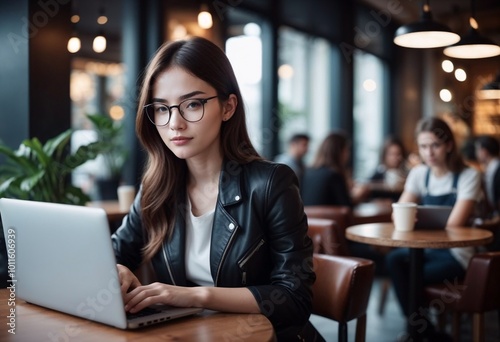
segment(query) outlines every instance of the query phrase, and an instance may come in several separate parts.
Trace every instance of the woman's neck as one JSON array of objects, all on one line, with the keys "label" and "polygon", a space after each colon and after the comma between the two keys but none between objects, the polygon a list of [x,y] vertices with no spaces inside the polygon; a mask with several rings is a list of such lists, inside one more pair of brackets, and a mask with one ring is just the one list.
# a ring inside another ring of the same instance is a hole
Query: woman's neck
[{"label": "woman's neck", "polygon": [[222,158],[218,159],[215,158],[211,160],[189,160],[188,165],[189,172],[187,188],[188,195],[190,199],[192,213],[196,216],[200,216],[209,211],[214,209],[218,195],[219,185],[219,179],[222,166]]},{"label": "woman's neck", "polygon": [[449,172],[451,171],[445,166],[439,166],[441,167],[436,166],[434,167],[432,167],[431,170],[434,176],[439,177],[443,176]]}]

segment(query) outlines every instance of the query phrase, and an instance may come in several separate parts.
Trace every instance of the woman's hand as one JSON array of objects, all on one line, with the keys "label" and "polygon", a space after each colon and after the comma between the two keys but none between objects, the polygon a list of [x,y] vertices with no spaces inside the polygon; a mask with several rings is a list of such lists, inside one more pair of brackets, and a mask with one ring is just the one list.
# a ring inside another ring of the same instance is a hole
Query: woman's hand
[{"label": "woman's hand", "polygon": [[130,271],[127,267],[120,264],[117,264],[117,268],[120,282],[121,292],[124,299],[126,295],[129,291],[141,286],[141,284],[137,277]]},{"label": "woman's hand", "polygon": [[134,313],[154,304],[165,304],[180,307],[202,307],[202,298],[204,291],[202,287],[185,287],[170,285],[156,282],[151,284],[137,287],[130,292],[124,295],[125,310]]}]

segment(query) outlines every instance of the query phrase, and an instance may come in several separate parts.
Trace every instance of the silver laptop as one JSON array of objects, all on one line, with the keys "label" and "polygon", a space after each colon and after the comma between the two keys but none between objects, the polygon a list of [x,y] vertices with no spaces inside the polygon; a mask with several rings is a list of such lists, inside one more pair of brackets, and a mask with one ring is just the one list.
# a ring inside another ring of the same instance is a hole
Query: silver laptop
[{"label": "silver laptop", "polygon": [[448,219],[453,208],[452,206],[425,205],[418,205],[417,208],[417,212],[416,216],[417,220],[415,224],[415,230],[438,230],[443,229],[446,227]]},{"label": "silver laptop", "polygon": [[199,313],[203,309],[195,308],[180,308],[160,306],[148,311],[148,315],[139,314],[132,318],[127,316],[124,308],[106,214],[103,209],[50,203],[9,199],[1,198],[0,203],[0,211],[2,219],[4,235],[8,246],[10,256],[15,256],[9,260],[12,279],[15,283],[17,296],[27,302],[123,329],[141,327]]}]

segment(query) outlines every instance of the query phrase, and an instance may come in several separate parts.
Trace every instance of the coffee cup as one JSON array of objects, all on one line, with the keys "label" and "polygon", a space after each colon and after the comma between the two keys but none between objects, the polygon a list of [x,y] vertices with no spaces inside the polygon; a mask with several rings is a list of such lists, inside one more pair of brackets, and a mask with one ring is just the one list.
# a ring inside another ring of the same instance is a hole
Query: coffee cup
[{"label": "coffee cup", "polygon": [[135,196],[135,187],[131,185],[122,185],[117,188],[117,192],[119,204],[120,211],[124,211],[125,212],[129,211],[130,207],[132,204],[134,200]]},{"label": "coffee cup", "polygon": [[393,220],[396,231],[412,231],[414,227],[415,223],[417,208],[417,204],[408,202],[409,203],[398,203],[392,203],[393,215]]}]

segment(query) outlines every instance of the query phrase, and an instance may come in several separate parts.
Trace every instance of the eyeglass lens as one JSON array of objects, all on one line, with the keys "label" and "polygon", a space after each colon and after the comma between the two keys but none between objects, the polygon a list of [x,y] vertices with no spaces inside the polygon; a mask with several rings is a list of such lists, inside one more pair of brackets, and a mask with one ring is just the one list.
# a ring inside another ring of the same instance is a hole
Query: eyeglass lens
[{"label": "eyeglass lens", "polygon": [[181,115],[186,121],[193,122],[199,121],[203,117],[204,111],[204,104],[202,100],[196,99],[187,99],[178,105],[170,106],[160,103],[156,103],[149,105],[145,107],[148,118],[156,125],[161,126],[165,125],[169,122],[173,109],[176,108],[178,109]]}]

